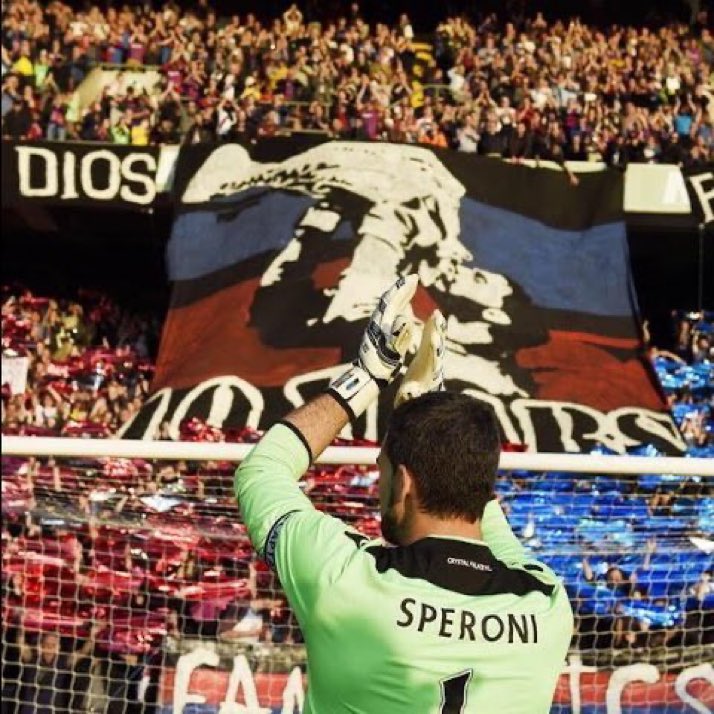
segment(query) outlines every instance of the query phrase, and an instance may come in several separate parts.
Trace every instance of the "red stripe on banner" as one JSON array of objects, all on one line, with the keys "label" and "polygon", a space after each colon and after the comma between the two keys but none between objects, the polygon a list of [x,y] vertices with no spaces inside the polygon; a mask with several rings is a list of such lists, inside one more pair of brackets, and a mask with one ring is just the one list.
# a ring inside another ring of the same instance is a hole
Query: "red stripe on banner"
[{"label": "red stripe on banner", "polygon": [[421,320],[426,321],[432,313],[435,310],[439,307],[428,291],[419,283],[417,290],[411,303],[415,316]]},{"label": "red stripe on banner", "polygon": [[160,351],[152,391],[165,387],[188,388],[214,377],[225,375],[238,375],[258,387],[282,386],[287,380],[298,374],[311,372],[338,364],[340,360],[340,348],[273,348],[264,344],[257,330],[248,325],[250,308],[261,279],[254,278],[219,291],[190,305],[169,310],[164,326]]},{"label": "red stripe on banner", "polygon": [[623,360],[612,353],[611,349],[635,350],[639,343],[634,339],[608,337],[586,333],[557,331],[550,330],[548,342],[543,345],[519,350],[516,355],[516,361],[521,368],[529,370],[537,386],[535,398],[546,400],[576,402],[604,411],[635,405],[656,411],[663,411],[666,406],[661,396],[647,375],[645,364],[636,356]]},{"label": "red stripe on banner", "polygon": [[319,264],[313,272],[312,277],[314,287],[319,290],[322,290],[335,287],[338,283],[342,273],[350,264],[352,259],[350,255],[345,257]]},{"label": "red stripe on banner", "polygon": [[[171,309],[166,317],[152,390],[170,387],[175,389],[190,388],[206,380],[223,375],[237,375],[258,387],[280,387],[292,377],[333,366],[341,361],[340,347],[273,348],[263,342],[258,330],[248,325],[254,295],[259,286],[260,278],[253,278],[216,292],[185,306]],[[324,289],[336,286],[344,269],[349,266],[350,258],[341,258],[318,265],[312,276],[315,289]],[[416,316],[424,321],[438,306],[426,290],[420,286],[413,300],[413,308]]]},{"label": "red stripe on banner", "polygon": [[567,340],[592,344],[608,347],[633,350],[637,349],[640,344],[636,338],[622,338],[612,337],[590,333],[574,331],[561,331],[553,330],[549,333],[561,340]]}]

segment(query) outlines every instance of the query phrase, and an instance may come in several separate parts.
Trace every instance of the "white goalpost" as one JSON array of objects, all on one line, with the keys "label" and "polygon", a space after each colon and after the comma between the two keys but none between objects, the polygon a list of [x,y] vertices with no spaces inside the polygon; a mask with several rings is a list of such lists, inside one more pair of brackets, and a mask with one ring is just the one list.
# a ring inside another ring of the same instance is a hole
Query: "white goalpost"
[{"label": "white goalpost", "polygon": [[[302,711],[307,680],[305,644],[276,577],[251,549],[233,494],[233,472],[252,444],[79,439],[5,436],[2,441],[3,546],[2,646],[3,714],[26,714],[26,705],[84,714],[290,714]],[[516,535],[535,558],[549,565],[562,577],[576,615],[576,627],[550,714],[662,714],[666,711],[713,711],[714,699],[714,588],[710,586],[714,564],[714,459],[503,452],[496,491]],[[342,446],[328,448],[301,482],[314,505],[373,538],[379,535],[377,448]]]},{"label": "white goalpost", "polygon": [[[250,444],[155,441],[111,439],[104,440],[72,439],[53,437],[33,437],[5,436],[2,440],[2,454],[7,455],[27,455],[65,457],[102,457],[160,459],[211,460],[241,462],[252,448]],[[645,473],[700,476],[714,476],[714,459],[692,458],[624,456],[518,452],[503,452],[500,459],[500,468],[504,470],[549,471],[580,473],[637,474]],[[378,452],[377,448],[351,447],[329,447],[316,461],[322,464],[374,465]]]}]

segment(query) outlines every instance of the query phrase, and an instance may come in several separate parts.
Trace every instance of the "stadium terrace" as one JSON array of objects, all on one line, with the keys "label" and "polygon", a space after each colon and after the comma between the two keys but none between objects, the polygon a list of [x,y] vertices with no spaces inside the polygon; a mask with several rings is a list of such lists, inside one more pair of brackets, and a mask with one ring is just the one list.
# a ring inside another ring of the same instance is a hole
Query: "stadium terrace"
[{"label": "stadium terrace", "polygon": [[[304,714],[488,711],[521,714],[661,714],[714,711],[714,482],[710,476],[661,473],[663,456],[697,466],[714,462],[714,318],[710,261],[714,236],[714,44],[711,1],[606,3],[523,2],[437,3],[289,3],[166,2],[86,3],[9,0],[2,7],[2,107],[3,204],[1,431],[23,449],[2,454],[2,613],[0,619],[2,714]],[[555,471],[551,451],[589,462],[646,457],[654,473]],[[178,459],[177,441],[244,444],[236,461]],[[547,470],[499,469],[499,450],[551,457]],[[159,449],[147,458],[106,456],[108,438]],[[80,456],[42,456],[37,436],[84,448]],[[395,432],[393,418],[421,405],[434,409]],[[346,464],[316,459],[328,442],[349,454]]]},{"label": "stadium terrace", "polygon": [[316,132],[339,138],[416,143],[514,159],[599,160],[620,167],[635,162],[704,166],[712,160],[714,103],[710,89],[714,44],[705,9],[688,25],[680,21],[661,22],[659,29],[618,25],[602,28],[571,17],[548,22],[541,14],[500,19],[495,15],[446,17],[423,33],[416,33],[407,14],[391,24],[365,22],[356,4],[342,17],[307,16],[296,6],[264,22],[250,14],[222,17],[208,7],[143,6],[77,11],[58,1],[43,6],[26,0],[13,0],[4,6],[2,60],[2,133],[4,138],[94,141],[134,146],[251,139],[296,132]]}]

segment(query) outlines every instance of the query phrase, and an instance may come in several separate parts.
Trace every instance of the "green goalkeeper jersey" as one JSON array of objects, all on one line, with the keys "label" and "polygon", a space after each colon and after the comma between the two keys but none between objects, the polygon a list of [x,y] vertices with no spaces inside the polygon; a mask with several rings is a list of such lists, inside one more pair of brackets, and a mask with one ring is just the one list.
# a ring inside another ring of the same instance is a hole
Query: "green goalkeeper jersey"
[{"label": "green goalkeeper jersey", "polygon": [[563,586],[550,569],[528,557],[511,530],[496,500],[488,504],[481,524],[483,540],[431,536],[404,547],[388,547],[381,541],[370,541],[338,519],[316,510],[296,482],[309,466],[309,453],[300,436],[284,423],[271,428],[236,472],[235,492],[254,547],[276,571],[305,637],[308,659],[306,714],[539,714],[548,712],[559,672],[563,666],[573,627],[572,611]]}]

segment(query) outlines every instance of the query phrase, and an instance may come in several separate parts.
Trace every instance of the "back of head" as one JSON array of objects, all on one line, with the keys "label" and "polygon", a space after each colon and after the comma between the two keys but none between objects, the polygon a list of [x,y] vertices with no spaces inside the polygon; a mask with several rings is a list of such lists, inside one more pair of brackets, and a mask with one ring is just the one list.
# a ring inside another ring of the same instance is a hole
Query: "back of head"
[{"label": "back of head", "polygon": [[481,519],[486,504],[493,494],[500,451],[499,431],[492,407],[464,394],[453,392],[431,392],[401,404],[392,414],[384,444],[384,451],[394,469],[402,464],[412,473],[416,484],[421,512],[443,518],[462,518],[471,522]]}]

